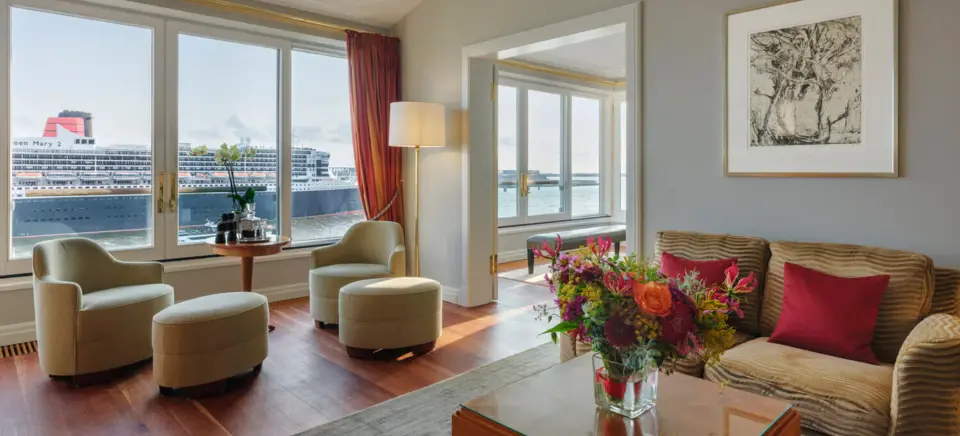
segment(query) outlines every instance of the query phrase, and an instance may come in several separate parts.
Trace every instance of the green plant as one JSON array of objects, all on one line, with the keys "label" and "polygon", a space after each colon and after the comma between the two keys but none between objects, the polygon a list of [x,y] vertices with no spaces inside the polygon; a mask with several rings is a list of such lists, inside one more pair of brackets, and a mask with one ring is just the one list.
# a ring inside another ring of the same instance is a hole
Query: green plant
[{"label": "green plant", "polygon": [[[242,147],[238,144],[230,145],[224,143],[213,153],[216,164],[224,166],[227,171],[230,187],[230,193],[226,196],[232,199],[236,211],[241,211],[245,210],[247,204],[252,204],[255,200],[255,190],[251,187],[247,187],[245,191],[241,194],[237,185],[235,177],[235,168],[237,163],[246,161],[253,158],[256,154],[256,149],[248,145]],[[210,154],[209,148],[205,145],[201,145],[190,150],[192,155],[197,156]]]}]

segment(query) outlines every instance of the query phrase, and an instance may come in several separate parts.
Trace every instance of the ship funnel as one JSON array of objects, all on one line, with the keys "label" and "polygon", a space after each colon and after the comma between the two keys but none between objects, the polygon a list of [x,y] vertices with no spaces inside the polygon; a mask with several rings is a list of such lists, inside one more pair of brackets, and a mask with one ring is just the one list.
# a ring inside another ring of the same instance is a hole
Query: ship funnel
[{"label": "ship funnel", "polygon": [[65,117],[82,118],[84,123],[84,136],[89,137],[93,137],[93,118],[91,113],[82,111],[64,110],[59,113],[57,117]]}]

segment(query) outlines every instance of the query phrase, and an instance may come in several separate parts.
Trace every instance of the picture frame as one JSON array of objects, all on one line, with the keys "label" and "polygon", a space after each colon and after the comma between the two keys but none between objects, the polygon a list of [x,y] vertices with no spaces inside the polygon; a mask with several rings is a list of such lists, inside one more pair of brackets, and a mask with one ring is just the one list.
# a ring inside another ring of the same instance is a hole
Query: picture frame
[{"label": "picture frame", "polygon": [[738,177],[899,177],[898,78],[898,0],[791,0],[748,10],[730,12],[725,18],[725,54],[723,171],[725,176]]}]

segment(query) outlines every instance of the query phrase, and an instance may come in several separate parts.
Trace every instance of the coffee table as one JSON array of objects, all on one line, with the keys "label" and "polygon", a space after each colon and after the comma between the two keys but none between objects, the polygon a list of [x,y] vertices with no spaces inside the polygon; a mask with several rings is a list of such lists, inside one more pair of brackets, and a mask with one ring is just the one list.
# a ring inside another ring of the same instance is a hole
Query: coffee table
[{"label": "coffee table", "polygon": [[799,413],[789,404],[780,400],[757,395],[681,374],[660,375],[657,408],[633,420],[597,409],[594,403],[591,355],[574,359],[465,403],[453,414],[453,436],[514,435],[662,435],[797,436],[801,434]]}]

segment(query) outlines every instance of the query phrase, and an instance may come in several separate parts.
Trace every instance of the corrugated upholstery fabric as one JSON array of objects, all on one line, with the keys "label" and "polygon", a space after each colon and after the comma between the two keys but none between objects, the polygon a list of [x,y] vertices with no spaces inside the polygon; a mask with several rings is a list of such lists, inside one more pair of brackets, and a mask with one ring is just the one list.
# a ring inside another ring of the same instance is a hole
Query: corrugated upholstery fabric
[{"label": "corrugated upholstery fabric", "polygon": [[934,314],[923,320],[906,339],[895,365],[892,410],[891,435],[960,435],[960,318],[947,314]]},{"label": "corrugated upholstery fabric", "polygon": [[872,347],[879,361],[892,364],[896,359],[902,344],[911,331],[930,310],[934,292],[934,269],[932,260],[926,256],[910,252],[844,244],[805,243],[797,242],[775,242],[770,244],[771,256],[767,273],[760,324],[760,336],[769,336],[776,326],[782,307],[784,262],[790,262],[825,273],[842,277],[859,277],[886,274],[892,276],[878,313]]},{"label": "corrugated upholstery fabric", "polygon": [[153,322],[153,378],[159,386],[173,388],[196,386],[221,380],[247,371],[265,360],[268,353],[268,300],[260,294],[245,292],[234,292],[203,296],[177,304],[157,314]]},{"label": "corrugated upholstery fabric", "polygon": [[935,287],[931,311],[931,313],[945,313],[960,316],[960,271],[954,269],[942,268],[935,268]]},{"label": "corrugated upholstery fabric", "polygon": [[339,323],[338,306],[339,291],[343,286],[360,280],[396,276],[405,276],[405,247],[402,227],[395,222],[375,221],[358,222],[351,226],[340,241],[335,244],[313,250],[311,254],[311,270],[309,274],[310,306],[311,315],[315,320],[326,323]]},{"label": "corrugated upholstery fabric", "polygon": [[340,292],[339,309],[339,340],[345,346],[366,349],[395,349],[424,344],[437,340],[442,332],[442,288],[438,282],[428,279],[412,277],[398,277],[360,281],[343,287]]},{"label": "corrugated upholstery fabric", "polygon": [[[686,358],[677,361],[674,368],[674,371],[687,375],[703,379],[705,364],[701,359],[695,358]],[[735,332],[734,337],[734,347],[735,347],[752,340],[756,338],[756,336],[747,333],[739,332]]]},{"label": "corrugated upholstery fabric", "polygon": [[60,376],[71,376],[99,372],[120,367],[151,358],[151,322],[153,315],[174,303],[173,288],[163,283],[163,265],[156,262],[120,262],[94,241],[83,238],[64,238],[35,244],[33,255],[34,303],[40,365],[45,373]]},{"label": "corrugated upholstery fabric", "polygon": [[804,427],[833,435],[857,435],[872,436],[886,434],[890,425],[890,407],[894,368],[892,365],[871,365],[767,342],[767,338],[758,338],[727,351],[719,363],[705,369],[705,378],[738,389],[785,400],[794,405],[800,412]]},{"label": "corrugated upholstery fabric", "polygon": [[763,279],[767,266],[768,242],[762,238],[727,235],[719,235],[680,231],[658,231],[654,261],[658,263],[663,252],[667,252],[680,257],[693,260],[713,260],[736,257],[742,277],[752,272],[755,273],[758,280],[758,286],[754,293],[746,294],[741,301],[741,308],[744,313],[744,319],[732,318],[731,323],[740,331],[757,336],[761,302],[765,292]]}]

